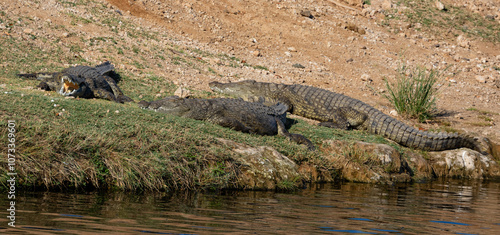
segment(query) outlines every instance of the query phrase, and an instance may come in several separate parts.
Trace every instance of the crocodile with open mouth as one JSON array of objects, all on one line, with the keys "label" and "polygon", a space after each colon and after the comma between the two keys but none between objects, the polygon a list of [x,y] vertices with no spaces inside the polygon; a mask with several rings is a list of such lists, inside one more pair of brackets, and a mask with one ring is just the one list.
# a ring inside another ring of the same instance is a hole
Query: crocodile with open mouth
[{"label": "crocodile with open mouth", "polygon": [[107,75],[109,72],[113,71],[114,67],[109,61],[103,63],[94,67],[79,65],[64,69],[60,72],[23,74],[18,74],[19,77],[30,79],[39,80],[40,82],[39,87],[44,90],[49,91],[55,91],[64,96],[72,97],[91,98],[98,98],[110,100],[121,103],[133,101],[132,99],[124,95],[113,78]]}]

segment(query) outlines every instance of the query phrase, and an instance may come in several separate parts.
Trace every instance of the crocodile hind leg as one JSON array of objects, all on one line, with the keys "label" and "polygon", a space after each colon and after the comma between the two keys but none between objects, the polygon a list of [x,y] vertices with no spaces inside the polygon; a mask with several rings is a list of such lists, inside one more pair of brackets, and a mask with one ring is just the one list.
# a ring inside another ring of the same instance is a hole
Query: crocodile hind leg
[{"label": "crocodile hind leg", "polygon": [[355,128],[363,124],[367,118],[367,115],[356,110],[350,107],[342,107],[330,111],[330,118],[328,121],[319,123],[318,125],[327,127],[346,130]]},{"label": "crocodile hind leg", "polygon": [[313,151],[315,148],[314,144],[308,139],[302,135],[298,134],[294,134],[290,133],[286,130],[285,126],[281,120],[277,117],[274,117],[277,124],[278,130],[278,135],[283,136],[291,141],[295,142],[298,144],[302,144],[307,146],[309,150]]}]

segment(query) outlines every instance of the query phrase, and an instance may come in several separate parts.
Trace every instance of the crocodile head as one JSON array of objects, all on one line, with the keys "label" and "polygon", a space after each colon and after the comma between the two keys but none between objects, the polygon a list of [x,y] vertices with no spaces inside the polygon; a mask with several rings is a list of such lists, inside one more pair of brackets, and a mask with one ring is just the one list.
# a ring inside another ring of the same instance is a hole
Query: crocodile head
[{"label": "crocodile head", "polygon": [[67,96],[80,97],[84,95],[87,89],[87,85],[84,80],[84,79],[73,75],[63,74],[59,77],[61,78],[60,83],[59,95]]},{"label": "crocodile head", "polygon": [[177,96],[169,96],[171,97],[166,97],[160,100],[153,101],[151,102],[142,101],[137,105],[143,109],[150,109],[156,111],[178,116],[182,116],[182,115],[190,110],[189,106],[185,105],[184,103],[184,99],[180,98]]}]

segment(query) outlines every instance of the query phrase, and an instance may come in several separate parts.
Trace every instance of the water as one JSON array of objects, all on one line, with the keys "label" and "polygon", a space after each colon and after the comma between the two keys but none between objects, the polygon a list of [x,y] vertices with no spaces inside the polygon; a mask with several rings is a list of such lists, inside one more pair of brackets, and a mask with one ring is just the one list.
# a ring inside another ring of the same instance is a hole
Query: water
[{"label": "water", "polygon": [[286,193],[242,191],[227,191],[215,193],[198,193],[194,192],[173,194],[159,193],[142,195],[118,193],[99,193],[77,194],[40,192],[36,193],[19,193],[16,202],[16,229],[11,228],[7,225],[6,212],[8,205],[7,196],[0,199],[0,206],[4,206],[0,218],[0,233],[13,234],[82,234],[105,233],[140,234],[275,234],[349,233],[380,234],[500,234],[500,182],[473,182],[454,181],[448,182],[394,186],[389,186],[349,183],[312,185],[305,189],[292,193]]}]

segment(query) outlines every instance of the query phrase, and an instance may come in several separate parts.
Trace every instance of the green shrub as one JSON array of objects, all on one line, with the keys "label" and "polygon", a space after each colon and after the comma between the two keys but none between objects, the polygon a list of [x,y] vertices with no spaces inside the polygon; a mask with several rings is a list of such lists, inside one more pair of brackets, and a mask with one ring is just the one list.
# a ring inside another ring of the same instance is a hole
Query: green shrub
[{"label": "green shrub", "polygon": [[405,64],[399,69],[397,77],[395,82],[391,84],[385,78],[385,83],[389,94],[384,94],[385,97],[392,103],[399,114],[405,115],[413,118],[417,118],[422,122],[431,117],[435,110],[436,110],[435,105],[437,89],[434,86],[439,79],[441,75],[439,72],[433,69],[429,70],[419,67],[412,69],[408,68]]}]

